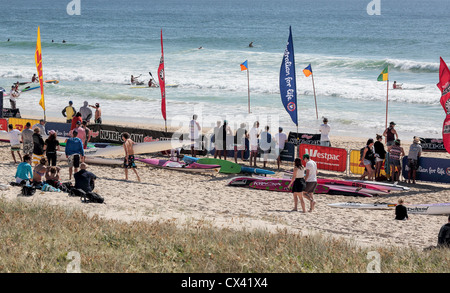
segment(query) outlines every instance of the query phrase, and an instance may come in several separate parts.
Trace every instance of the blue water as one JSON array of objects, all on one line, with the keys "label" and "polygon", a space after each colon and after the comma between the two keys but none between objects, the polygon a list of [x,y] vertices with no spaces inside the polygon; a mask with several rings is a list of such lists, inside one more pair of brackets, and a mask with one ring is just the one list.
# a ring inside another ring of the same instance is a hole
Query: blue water
[{"label": "blue water", "polygon": [[[60,113],[70,99],[78,108],[85,101],[101,104],[105,123],[127,122],[164,124],[160,110],[160,89],[131,88],[128,84],[131,73],[146,82],[150,78],[149,71],[156,78],[161,53],[160,32],[163,31],[166,78],[168,84],[178,84],[177,88],[167,88],[167,118],[170,126],[179,126],[188,121],[193,113],[197,113],[204,127],[213,126],[216,120],[228,119],[235,130],[241,122],[252,123],[257,119],[273,126],[280,124],[287,130],[297,130],[281,104],[278,81],[280,66],[289,31],[292,26],[296,62],[299,120],[299,131],[317,133],[323,115],[329,119],[333,134],[373,137],[383,131],[385,125],[387,84],[376,79],[387,64],[390,72],[388,121],[395,121],[401,138],[410,139],[413,135],[440,138],[445,113],[439,103],[440,93],[437,87],[440,55],[448,62],[450,41],[447,37],[449,0],[418,1],[381,0],[381,15],[368,15],[366,8],[370,0],[340,0],[326,1],[282,0],[236,1],[178,0],[158,1],[80,0],[82,15],[67,15],[66,8],[70,0],[44,1],[19,0],[14,2],[1,0],[0,5],[5,12],[0,20],[0,86],[8,90],[13,82],[29,80],[36,71],[34,60],[37,26],[41,28],[44,79],[59,79],[59,84],[45,86],[46,116],[64,120]],[[22,115],[44,116],[39,104],[40,92],[36,90],[21,95],[17,103]],[[311,77],[307,78],[301,72],[310,62],[313,68],[318,114],[317,120]],[[247,71],[240,71],[240,64],[248,59],[251,111],[248,115],[248,94]],[[391,90],[394,79],[403,84],[404,90]]]}]

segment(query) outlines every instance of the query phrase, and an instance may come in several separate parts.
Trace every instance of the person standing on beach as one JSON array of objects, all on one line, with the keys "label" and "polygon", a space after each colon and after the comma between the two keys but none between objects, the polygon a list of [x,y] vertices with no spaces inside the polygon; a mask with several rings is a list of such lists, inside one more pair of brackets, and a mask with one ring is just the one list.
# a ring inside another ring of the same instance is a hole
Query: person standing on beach
[{"label": "person standing on beach", "polygon": [[136,167],[134,160],[135,160],[134,154],[133,145],[136,144],[130,137],[130,133],[125,132],[123,133],[122,134],[122,140],[124,141],[123,145],[125,153],[124,161],[125,179],[126,180],[128,180],[128,169],[131,168],[135,173],[139,182],[140,182],[140,178],[137,172]]},{"label": "person standing on beach", "polygon": [[73,172],[73,171],[78,172],[78,169],[82,160],[84,160],[84,151],[83,144],[80,138],[76,137],[78,136],[78,132],[75,128],[72,132],[72,137],[69,138],[66,143],[65,150],[66,158],[68,159],[69,171],[69,179],[70,181],[72,176]]},{"label": "person standing on beach", "polygon": [[73,102],[71,101],[69,101],[69,105],[65,107],[62,111],[62,115],[66,118],[66,123],[71,123],[73,118],[77,112],[76,113],[76,109],[73,106]]},{"label": "person standing on beach", "polygon": [[250,166],[252,166],[252,161],[254,167],[258,167],[256,165],[256,160],[258,152],[258,139],[260,134],[259,131],[259,121],[256,121],[251,129],[249,133],[250,156]]},{"label": "person standing on beach", "polygon": [[309,212],[313,212],[316,202],[313,195],[317,185],[317,176],[318,172],[317,165],[312,159],[311,161],[309,154],[304,154],[302,158],[305,163],[305,167],[306,171],[305,176],[306,186],[304,192],[305,192],[305,196],[310,202],[310,208]]},{"label": "person standing on beach", "polygon": [[272,139],[271,140],[271,135],[269,132],[269,126],[266,126],[264,131],[262,131],[260,135],[259,146],[262,151],[263,159],[263,164],[264,168],[266,167],[267,159],[270,152]]},{"label": "person standing on beach", "polygon": [[394,145],[395,138],[396,139],[398,139],[398,135],[395,129],[394,128],[396,124],[396,123],[392,121],[389,126],[385,131],[384,130],[383,136],[385,136],[385,143],[387,147]]},{"label": "person standing on beach", "polygon": [[92,117],[92,111],[89,107],[89,105],[87,101],[84,101],[83,105],[79,110],[79,111],[81,114],[82,120],[85,121],[89,122]]},{"label": "person standing on beach", "polygon": [[214,158],[220,157],[220,151],[222,150],[223,146],[222,147],[223,142],[219,137],[220,135],[221,121],[217,121],[216,123],[216,127],[214,127],[213,132],[213,137],[212,141],[214,144],[215,149],[214,150]]},{"label": "person standing on beach", "polygon": [[288,136],[284,133],[283,132],[283,128],[281,127],[279,127],[279,132],[275,135],[276,149],[275,149],[277,157],[277,162],[278,170],[280,169],[281,159],[280,153],[284,150],[285,144],[288,140]]},{"label": "person standing on beach", "polygon": [[16,100],[20,95],[19,90],[18,92],[17,86],[13,85],[11,88],[10,95],[9,94],[10,99],[10,103],[11,109],[16,109]]},{"label": "person standing on beach", "polygon": [[384,148],[384,146],[382,142],[382,135],[376,134],[376,141],[374,142],[375,162],[375,179],[379,178],[381,175],[381,169],[383,162],[385,158],[386,152]]},{"label": "person standing on beach", "polygon": [[22,130],[21,134],[23,146],[23,153],[30,156],[30,159],[33,153],[33,131],[31,128],[31,123],[29,122],[27,122],[24,129]]},{"label": "person standing on beach", "polygon": [[245,142],[247,137],[248,137],[245,123],[241,123],[239,128],[236,131],[234,139],[235,140],[235,144],[234,153],[235,163],[237,163],[237,158],[239,150],[241,153],[241,160],[244,161],[244,156],[246,148],[246,144]]},{"label": "person standing on beach", "polygon": [[408,174],[408,183],[410,183],[411,178],[413,183],[414,184],[415,184],[416,176],[416,170],[418,169],[420,156],[421,156],[422,148],[420,144],[420,138],[415,136],[414,137],[413,142],[410,146],[408,156],[408,165],[409,169]]},{"label": "person standing on beach", "polygon": [[45,140],[44,145],[44,150],[46,154],[47,160],[49,166],[56,166],[57,158],[57,153],[60,149],[59,141],[57,140],[57,136],[55,131],[50,129],[48,138]]},{"label": "person standing on beach", "polygon": [[39,123],[36,123],[36,124],[32,126],[32,130],[37,129],[35,128],[39,128],[40,130],[40,134],[42,135],[46,135],[46,131],[45,127],[46,121],[44,119],[40,119]]},{"label": "person standing on beach", "polygon": [[366,175],[368,176],[368,180],[371,181],[373,180],[374,172],[373,166],[375,160],[373,144],[374,146],[374,141],[371,137],[367,142],[363,152],[361,156],[360,160],[363,164],[365,168],[365,171],[360,178],[361,181]]},{"label": "person standing on beach", "polygon": [[72,130],[78,127],[77,124],[79,121],[81,124],[82,120],[82,114],[79,112],[77,112],[73,118],[71,122],[71,129],[69,130]]},{"label": "person standing on beach", "polygon": [[[81,125],[82,130],[83,129],[85,136],[83,142],[84,149],[87,149],[88,142],[89,142],[92,136],[91,130],[87,127],[87,121],[83,121]],[[80,134],[80,131],[79,132]],[[80,138],[81,140],[81,137]]]},{"label": "person standing on beach", "polygon": [[89,105],[91,107],[96,109],[94,115],[94,122],[97,124],[102,124],[101,111],[101,109],[99,103],[96,103],[95,106]]},{"label": "person standing on beach", "polygon": [[324,117],[323,120],[323,124],[320,125],[319,131],[321,132],[320,141],[320,145],[322,146],[326,146],[331,147],[330,139],[329,138],[329,134],[331,130],[331,128],[329,124],[328,123],[328,119]]},{"label": "person standing on beach", "polygon": [[289,190],[290,189],[292,188],[294,203],[294,207],[292,211],[297,211],[298,200],[299,201],[300,201],[303,213],[306,213],[305,202],[304,204],[303,196],[303,192],[306,188],[305,175],[304,166],[303,168],[302,162],[300,158],[296,158],[294,161],[294,169],[291,181],[288,186]]},{"label": "person standing on beach", "polygon": [[13,129],[13,125],[9,123],[8,127],[9,131],[8,132],[8,136],[10,141],[11,149],[11,153],[15,163],[17,163],[17,161],[14,152],[18,152],[17,153],[20,159],[19,163],[20,162],[22,161],[22,157],[20,153],[21,148],[20,137],[21,134],[19,130],[17,129]]},{"label": "person standing on beach", "polygon": [[399,181],[401,170],[401,157],[405,156],[404,150],[403,149],[400,145],[402,144],[401,143],[399,139],[395,139],[394,145],[388,147],[389,157],[390,155],[390,161],[391,175],[392,181],[397,182]]},{"label": "person standing on beach", "polygon": [[230,135],[232,135],[231,130],[228,124],[228,120],[224,120],[223,124],[219,129],[218,134],[219,132],[219,138],[218,136],[219,142],[218,146],[219,152],[219,159],[221,159],[220,150],[220,146],[221,148],[223,153],[224,159],[225,161],[227,158],[227,137]]},{"label": "person standing on beach", "polygon": [[191,149],[191,156],[196,157],[197,151],[197,150],[201,150],[201,139],[199,140],[200,137],[201,127],[199,123],[197,121],[198,116],[194,113],[192,121],[191,119],[189,126],[190,128]]},{"label": "person standing on beach", "polygon": [[43,157],[44,155],[44,141],[40,132],[40,128],[36,127],[35,129],[34,127],[33,140],[33,155],[32,159],[33,165],[37,165]]}]

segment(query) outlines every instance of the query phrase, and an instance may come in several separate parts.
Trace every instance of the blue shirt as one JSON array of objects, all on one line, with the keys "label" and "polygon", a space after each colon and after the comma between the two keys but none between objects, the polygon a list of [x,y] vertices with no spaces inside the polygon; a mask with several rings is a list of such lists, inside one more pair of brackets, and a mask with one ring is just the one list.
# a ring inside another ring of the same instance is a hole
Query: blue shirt
[{"label": "blue shirt", "polygon": [[22,162],[18,165],[15,177],[18,178],[25,180],[29,180],[31,179],[33,175],[32,166],[26,162]]},{"label": "blue shirt", "polygon": [[83,144],[80,138],[76,137],[72,137],[67,140],[65,148],[65,154],[68,156],[76,154],[81,154],[79,155],[84,156],[84,153]]}]

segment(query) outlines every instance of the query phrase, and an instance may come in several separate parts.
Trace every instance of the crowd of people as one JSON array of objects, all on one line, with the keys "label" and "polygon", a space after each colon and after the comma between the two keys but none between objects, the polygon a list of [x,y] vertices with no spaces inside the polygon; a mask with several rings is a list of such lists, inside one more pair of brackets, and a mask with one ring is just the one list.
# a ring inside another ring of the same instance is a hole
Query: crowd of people
[{"label": "crowd of people", "polygon": [[[364,166],[365,170],[360,179],[364,179],[367,175],[368,180],[377,180],[381,181],[386,180],[394,182],[399,182],[402,168],[402,159],[406,154],[404,149],[401,145],[401,141],[398,137],[397,131],[395,129],[396,123],[392,121],[382,135],[376,134],[376,140],[371,138],[367,140],[366,146],[361,149],[360,166]],[[412,143],[409,147],[408,160],[408,183],[416,184],[416,172],[419,167],[419,161],[422,151],[421,143],[419,137],[414,136]],[[383,163],[386,176],[381,174]],[[385,146],[383,143],[383,135],[385,139]]]}]

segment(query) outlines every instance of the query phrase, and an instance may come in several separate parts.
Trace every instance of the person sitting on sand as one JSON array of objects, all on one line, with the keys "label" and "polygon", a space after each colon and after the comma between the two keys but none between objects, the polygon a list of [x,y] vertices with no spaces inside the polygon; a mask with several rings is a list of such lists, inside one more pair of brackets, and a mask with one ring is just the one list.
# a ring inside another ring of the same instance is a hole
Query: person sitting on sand
[{"label": "person sitting on sand", "polygon": [[305,176],[305,171],[300,158],[296,158],[294,161],[294,169],[291,181],[288,186],[289,189],[293,188],[292,189],[294,200],[294,207],[292,211],[297,211],[298,200],[299,200],[302,208],[303,213],[306,213],[305,202],[304,204],[303,196],[303,192],[306,188],[306,184],[304,176]]},{"label": "person sitting on sand", "polygon": [[31,163],[32,160],[30,155],[26,154],[23,157],[23,162],[20,163],[17,168],[15,176],[16,182],[16,183],[20,183],[25,180],[28,184],[32,180],[33,176],[33,172],[32,168]]},{"label": "person sitting on sand", "polygon": [[403,205],[404,201],[401,197],[399,200],[398,198],[398,204],[396,205],[395,212],[395,216],[396,214],[395,220],[408,220],[407,208]]},{"label": "person sitting on sand", "polygon": [[47,159],[45,158],[41,158],[39,162],[40,163],[36,165],[33,171],[33,185],[38,185],[42,184],[43,178],[46,173],[47,169],[46,165],[47,163]]},{"label": "person sitting on sand", "polygon": [[75,189],[80,189],[87,193],[92,192],[95,186],[94,182],[97,178],[96,175],[91,172],[87,171],[87,167],[88,167],[86,163],[81,163],[80,166],[80,171],[79,171],[74,174],[75,184]]},{"label": "person sitting on sand", "polygon": [[59,171],[60,173],[60,167],[54,166],[47,168],[45,176],[45,182],[50,185],[56,188],[60,188],[61,187],[60,178]]},{"label": "person sitting on sand", "polygon": [[128,169],[131,168],[135,173],[139,182],[140,182],[140,178],[137,172],[136,167],[134,160],[135,160],[134,154],[133,145],[136,144],[130,137],[130,133],[125,132],[123,133],[122,134],[122,140],[124,141],[123,145],[125,153],[124,161],[125,179],[126,180],[128,180]]},{"label": "person sitting on sand", "polygon": [[448,223],[442,226],[439,232],[438,237],[438,242],[437,247],[443,247],[450,248],[450,214],[448,218]]}]

